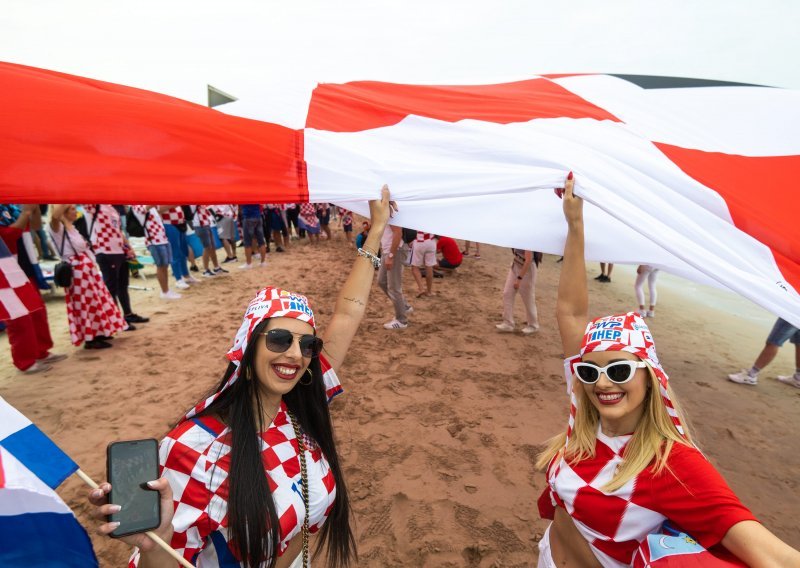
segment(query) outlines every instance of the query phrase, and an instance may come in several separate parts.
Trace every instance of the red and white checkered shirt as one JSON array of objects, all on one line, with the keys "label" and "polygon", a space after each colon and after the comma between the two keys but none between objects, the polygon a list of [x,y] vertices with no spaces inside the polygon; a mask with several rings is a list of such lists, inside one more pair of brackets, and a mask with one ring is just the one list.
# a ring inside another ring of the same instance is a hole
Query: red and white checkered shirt
[{"label": "red and white checkered shirt", "polygon": [[84,205],[84,210],[87,214],[87,231],[91,226],[92,232],[90,236],[94,254],[124,254],[124,238],[121,227],[121,222],[120,217],[113,205],[101,204],[97,213],[97,205]]},{"label": "red and white checkered shirt", "polygon": [[[175,514],[172,522],[174,529],[171,545],[185,558],[200,567],[239,565],[229,546],[227,499],[229,492],[227,478],[230,470],[231,430],[216,418],[206,417],[187,419],[164,438],[159,448],[161,475],[168,479],[173,492]],[[267,430],[261,434],[261,455],[279,520],[280,547],[279,554],[283,554],[291,539],[301,533],[305,511],[302,492],[299,446],[283,401],[277,415]],[[309,499],[309,528],[312,533],[317,532],[327,519],[336,497],[336,489],[333,473],[319,446],[304,433]],[[138,554],[134,553],[130,563],[131,568],[138,565]]]},{"label": "red and white checkered shirt", "polygon": [[300,206],[300,216],[311,218],[312,217],[316,217],[316,205],[312,203],[301,203]]},{"label": "red and white checkered shirt", "polygon": [[179,206],[175,206],[170,209],[165,213],[162,214],[162,218],[164,223],[173,225],[177,225],[185,222],[185,216],[181,207]]},{"label": "red and white checkered shirt", "polygon": [[219,205],[215,205],[209,206],[211,208],[223,217],[227,218],[236,219],[237,215],[237,207],[234,205],[223,204]]},{"label": "red and white checkered shirt", "polygon": [[132,208],[140,223],[144,223],[145,233],[145,246],[168,244],[168,241],[162,220],[156,207],[149,207],[142,205],[134,205]]},{"label": "red and white checkered shirt", "polygon": [[211,212],[207,206],[203,205],[196,205],[195,208],[195,214],[193,220],[193,227],[202,227],[211,226],[214,220]]},{"label": "red and white checkered shirt", "polygon": [[416,241],[418,242],[422,242],[433,239],[433,234],[419,231],[417,232]]},{"label": "red and white checkered shirt", "polygon": [[594,457],[571,463],[561,459],[559,468],[553,459],[547,473],[549,484],[538,501],[541,517],[553,519],[556,505],[565,508],[602,566],[618,568],[631,566],[635,552],[647,535],[658,531],[667,519],[709,549],[718,544],[733,525],[744,520],[755,520],[752,514],[738,499],[718,472],[695,447],[675,443],[668,458],[667,467],[658,475],[652,474],[652,466],[647,468],[621,488],[609,493],[600,489],[611,480],[621,462],[625,447],[632,436],[608,437],[598,428]]}]

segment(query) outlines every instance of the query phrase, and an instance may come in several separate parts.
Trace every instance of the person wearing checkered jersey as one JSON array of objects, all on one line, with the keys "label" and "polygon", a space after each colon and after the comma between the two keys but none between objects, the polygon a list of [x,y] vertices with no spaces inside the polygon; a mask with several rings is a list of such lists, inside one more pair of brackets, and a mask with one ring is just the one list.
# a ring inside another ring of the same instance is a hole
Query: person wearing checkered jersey
[{"label": "person wearing checkered jersey", "polygon": [[65,298],[71,341],[76,347],[83,343],[85,349],[100,349],[111,348],[113,344],[107,340],[127,327],[122,314],[103,281],[99,268],[88,245],[73,224],[77,217],[77,210],[74,204],[56,204],[53,208],[48,229],[52,241],[57,244],[58,253],[63,261],[69,262],[72,268],[72,277],[70,285],[65,289]]},{"label": "person wearing checkered jersey", "polygon": [[584,248],[582,199],[574,194],[574,178],[570,171],[563,192],[563,205],[568,231],[558,292],[557,319],[565,355],[580,353],[564,361],[570,399],[570,416],[566,432],[552,438],[537,460],[538,469],[545,471],[548,483],[538,502],[541,517],[553,520],[540,541],[538,567],[572,566],[626,567],[645,556],[647,535],[661,533],[665,523],[686,533],[714,555],[753,566],[800,566],[800,554],[762,526],[740,501],[713,466],[695,446],[685,420],[657,356],[652,337],[644,320],[635,312],[589,320]]},{"label": "person wearing checkered jersey", "polygon": [[125,321],[129,324],[126,330],[133,330],[137,328],[132,324],[149,322],[149,318],[141,316],[133,312],[128,290],[129,276],[127,257],[125,251],[126,241],[123,233],[120,215],[112,205],[106,204],[87,204],[83,205],[87,218],[87,227],[90,232],[91,247],[109,292],[122,310]]},{"label": "person wearing checkered jersey", "polygon": [[[199,567],[222,566],[305,568],[309,565],[308,533],[319,532],[314,558],[324,550],[325,565],[337,568],[351,565],[355,559],[355,541],[351,527],[348,498],[331,427],[328,401],[342,390],[336,376],[364,314],[378,258],[360,253],[338,297],[323,338],[317,338],[315,317],[306,297],[273,287],[263,288],[249,304],[228,356],[230,363],[220,383],[181,419],[160,445],[161,478],[149,484],[161,494],[162,521],[156,532],[185,558]],[[137,547],[129,565],[142,567],[175,566],[174,561],[143,534],[121,539]],[[379,237],[396,205],[390,201],[388,187],[383,187],[380,200],[369,201],[372,225],[378,228],[367,240],[363,249],[377,251]],[[110,486],[106,482],[89,496],[97,519],[117,509],[106,501]],[[105,522],[97,530],[106,535],[120,525]]]}]

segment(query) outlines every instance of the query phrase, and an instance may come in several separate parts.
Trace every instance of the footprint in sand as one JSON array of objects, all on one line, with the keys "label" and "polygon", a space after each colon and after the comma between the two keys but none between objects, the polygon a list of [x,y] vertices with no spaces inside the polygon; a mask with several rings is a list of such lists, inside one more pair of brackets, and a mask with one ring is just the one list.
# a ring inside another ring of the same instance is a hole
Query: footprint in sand
[{"label": "footprint in sand", "polygon": [[376,515],[373,508],[373,520],[372,522],[363,533],[362,538],[374,537],[393,533],[392,516],[391,517],[392,507],[391,503],[383,504]]}]

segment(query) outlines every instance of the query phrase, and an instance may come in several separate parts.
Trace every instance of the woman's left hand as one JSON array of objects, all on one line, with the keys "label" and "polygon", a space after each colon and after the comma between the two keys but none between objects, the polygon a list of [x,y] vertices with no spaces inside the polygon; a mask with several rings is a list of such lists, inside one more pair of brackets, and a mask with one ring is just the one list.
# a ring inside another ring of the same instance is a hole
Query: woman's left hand
[{"label": "woman's left hand", "polygon": [[388,221],[398,209],[397,203],[391,200],[388,185],[384,185],[381,190],[381,200],[369,200],[370,214],[370,222],[373,230],[376,226],[381,232]]}]

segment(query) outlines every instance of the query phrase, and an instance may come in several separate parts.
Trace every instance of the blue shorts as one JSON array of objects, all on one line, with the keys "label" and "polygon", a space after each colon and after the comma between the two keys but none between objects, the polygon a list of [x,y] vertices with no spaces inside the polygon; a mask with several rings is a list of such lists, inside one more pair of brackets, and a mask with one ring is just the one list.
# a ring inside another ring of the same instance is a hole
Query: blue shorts
[{"label": "blue shorts", "polygon": [[317,210],[317,218],[319,219],[321,226],[325,226],[329,225],[330,219],[330,207],[326,210]]},{"label": "blue shorts", "polygon": [[789,339],[792,343],[796,345],[800,344],[800,330],[784,320],[779,318],[773,327],[767,339],[767,343],[775,346],[780,347]]},{"label": "blue shorts", "polygon": [[172,253],[170,243],[166,243],[162,244],[152,244],[147,247],[154,261],[154,264],[158,267],[167,267],[172,261]]},{"label": "blue shorts", "polygon": [[443,258],[439,261],[439,265],[441,268],[450,269],[454,269],[460,266],[461,263],[457,264],[453,264],[448,261],[447,259]]},{"label": "blue shorts", "polygon": [[242,220],[243,238],[243,246],[251,249],[253,238],[255,238],[259,247],[265,246],[266,242],[265,240],[262,219],[259,217],[254,217],[252,218],[245,218]]},{"label": "blue shorts", "polygon": [[200,227],[195,227],[193,228],[201,243],[204,249],[214,248],[214,243],[210,226],[202,226]]},{"label": "blue shorts", "polygon": [[268,213],[268,220],[270,231],[280,232],[286,229],[281,212],[270,209]]}]

